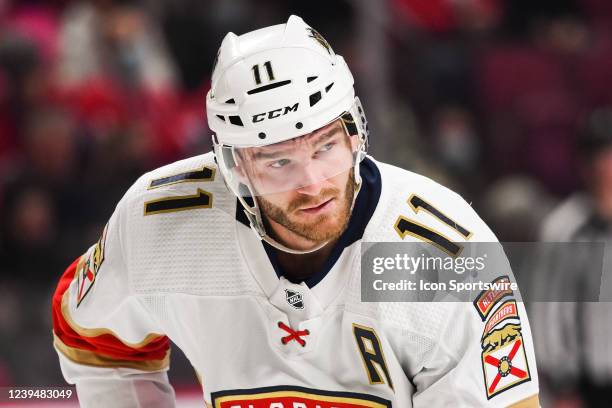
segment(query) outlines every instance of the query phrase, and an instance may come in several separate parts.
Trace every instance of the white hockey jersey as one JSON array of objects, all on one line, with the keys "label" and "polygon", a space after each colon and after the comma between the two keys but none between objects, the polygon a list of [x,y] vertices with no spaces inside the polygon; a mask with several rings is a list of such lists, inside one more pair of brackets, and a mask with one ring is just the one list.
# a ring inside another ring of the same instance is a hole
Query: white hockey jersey
[{"label": "white hockey jersey", "polygon": [[[322,271],[303,282],[290,282],[275,263],[275,250],[259,240],[246,223],[240,206],[217,172],[212,152],[165,166],[142,176],[123,196],[98,242],[68,268],[60,280],[53,301],[54,343],[66,381],[75,384],[82,407],[173,407],[174,394],[167,377],[170,339],[181,348],[199,375],[206,403],[215,408],[344,408],[477,407],[538,407],[538,382],[530,329],[522,302],[514,302],[512,292],[484,291],[478,302],[367,303],[361,301],[360,246],[362,242],[433,241],[425,232],[461,239],[441,214],[446,214],[468,230],[472,241],[497,241],[494,235],[460,196],[422,176],[366,158],[360,167],[363,181],[349,225]],[[514,313],[517,328],[512,335],[504,335],[503,316]],[[400,220],[425,228],[410,232],[398,227]],[[419,211],[406,201],[418,196],[426,211]],[[492,333],[498,337],[494,347],[486,347],[483,338]]]}]

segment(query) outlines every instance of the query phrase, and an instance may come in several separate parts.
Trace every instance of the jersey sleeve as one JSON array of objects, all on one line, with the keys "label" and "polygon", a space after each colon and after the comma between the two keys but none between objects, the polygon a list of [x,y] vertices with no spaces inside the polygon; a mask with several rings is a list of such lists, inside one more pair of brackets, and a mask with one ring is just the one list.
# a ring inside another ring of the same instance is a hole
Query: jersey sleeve
[{"label": "jersey sleeve", "polygon": [[511,270],[511,266],[502,246],[492,232],[465,201],[456,194],[446,198],[455,208],[449,208],[449,214],[454,209],[470,232],[469,238],[460,241],[465,250],[460,256],[481,259],[484,268],[471,276],[461,275],[464,283],[483,284],[471,290],[469,298],[446,305],[446,322],[440,330],[436,345],[424,362],[422,370],[415,375],[413,381],[417,389],[414,398],[414,408],[436,406],[539,408],[539,389],[533,341],[525,307]]},{"label": "jersey sleeve", "polygon": [[[471,305],[464,303],[457,303],[451,310],[451,316],[435,347],[424,362],[422,370],[411,379],[418,390],[413,397],[413,406],[417,408],[435,406],[539,408],[538,383],[532,341],[527,321],[510,320],[494,329],[483,338],[483,325],[479,317],[475,317]],[[515,303],[518,317],[526,316],[524,308],[521,304]]]},{"label": "jersey sleeve", "polygon": [[169,341],[139,300],[131,294],[129,278],[122,242],[126,227],[123,212],[124,196],[103,231],[99,240],[71,264],[61,276],[52,300],[53,336],[55,349],[58,353],[62,372],[67,382],[75,385],[81,407],[173,407],[175,396],[167,376],[170,350]]},{"label": "jersey sleeve", "polygon": [[[408,323],[400,322],[404,330],[413,333],[410,338],[417,336],[419,342],[415,344],[409,340],[399,340],[395,346],[405,373],[415,387],[412,405],[416,408],[436,406],[471,407],[510,407],[531,408],[539,406],[539,389],[533,340],[525,308],[507,257],[496,236],[462,197],[448,189],[422,176],[385,166],[383,171],[389,180],[386,198],[388,202],[379,235],[371,234],[379,241],[391,241],[417,244],[404,249],[434,261],[432,271],[425,267],[414,275],[418,288],[420,279],[437,283],[438,290],[422,290],[421,302],[406,311],[418,310],[418,317],[406,317]],[[388,225],[393,225],[394,230],[385,236]],[[457,289],[460,282],[472,289]]]}]

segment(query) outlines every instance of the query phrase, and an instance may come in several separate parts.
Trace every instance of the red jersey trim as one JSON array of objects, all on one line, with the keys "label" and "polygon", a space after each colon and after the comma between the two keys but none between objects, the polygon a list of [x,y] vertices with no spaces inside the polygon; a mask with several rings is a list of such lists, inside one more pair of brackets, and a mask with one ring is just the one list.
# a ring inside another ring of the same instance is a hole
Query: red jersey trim
[{"label": "red jersey trim", "polygon": [[52,300],[53,332],[64,347],[60,346],[60,351],[73,350],[88,351],[106,359],[112,359],[125,362],[127,361],[140,362],[157,360],[164,361],[169,353],[169,339],[164,335],[153,333],[147,335],[143,341],[135,344],[124,342],[111,330],[103,328],[89,329],[80,327],[70,318],[69,303],[69,293],[68,289],[75,276],[80,257],[66,269],[60,280]]}]

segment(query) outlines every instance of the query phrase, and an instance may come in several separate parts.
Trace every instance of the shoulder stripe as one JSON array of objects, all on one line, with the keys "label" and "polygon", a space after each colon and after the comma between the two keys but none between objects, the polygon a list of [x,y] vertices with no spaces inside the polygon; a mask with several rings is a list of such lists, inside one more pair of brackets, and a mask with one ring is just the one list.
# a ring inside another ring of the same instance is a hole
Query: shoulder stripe
[{"label": "shoulder stripe", "polygon": [[73,362],[80,364],[98,367],[114,368],[119,367],[136,369],[150,372],[163,370],[169,367],[171,349],[167,350],[164,357],[160,360],[121,360],[90,351],[66,345],[55,333],[54,336],[54,347],[67,358]]},{"label": "shoulder stripe", "polygon": [[[164,335],[153,333],[146,336],[144,340],[138,343],[131,343],[125,342],[109,329],[85,329],[75,324],[70,317],[68,306],[68,289],[74,278],[79,258],[72,263],[63,274],[53,297],[52,306],[53,333],[60,340],[64,351],[75,349],[92,353],[107,359],[134,361],[159,361],[165,358],[169,349],[169,339]],[[69,351],[68,355],[76,356],[74,351]]]},{"label": "shoulder stripe", "polygon": [[537,393],[533,395],[522,400],[518,402],[508,406],[508,408],[538,408],[540,405],[539,400],[539,396]]},{"label": "shoulder stripe", "polygon": [[142,348],[164,336],[163,334],[153,333],[149,333],[142,341],[135,343],[128,342],[122,339],[115,333],[112,330],[103,328],[85,328],[77,324],[71,317],[69,311],[69,293],[67,289],[62,297],[61,306],[61,315],[64,320],[70,327],[73,330],[82,337],[96,337],[104,335],[109,335],[115,338],[127,347],[134,348]]}]

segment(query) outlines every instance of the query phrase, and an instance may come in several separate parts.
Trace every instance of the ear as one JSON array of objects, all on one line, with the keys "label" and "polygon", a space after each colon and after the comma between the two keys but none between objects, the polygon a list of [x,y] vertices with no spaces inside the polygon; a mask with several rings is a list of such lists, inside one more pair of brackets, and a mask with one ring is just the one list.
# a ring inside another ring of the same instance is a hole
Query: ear
[{"label": "ear", "polygon": [[240,165],[236,165],[234,168],[235,173],[238,177],[240,183],[247,185],[249,184],[249,180],[245,172],[244,166]]},{"label": "ear", "polygon": [[356,152],[359,148],[360,142],[359,137],[356,133],[355,135],[352,135],[348,136],[350,142],[351,150],[352,152]]}]

